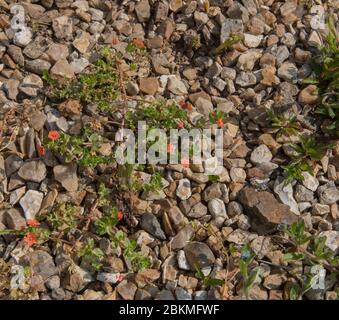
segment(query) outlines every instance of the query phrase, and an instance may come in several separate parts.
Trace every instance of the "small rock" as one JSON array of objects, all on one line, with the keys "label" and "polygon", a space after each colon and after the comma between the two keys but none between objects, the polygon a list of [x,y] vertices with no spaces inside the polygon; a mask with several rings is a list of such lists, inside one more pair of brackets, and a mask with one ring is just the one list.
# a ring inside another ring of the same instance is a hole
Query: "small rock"
[{"label": "small rock", "polygon": [[184,251],[188,261],[191,267],[191,270],[195,270],[196,266],[203,268],[211,266],[215,262],[215,258],[213,253],[211,250],[205,243],[199,242],[193,241],[195,242],[191,242],[184,247]]},{"label": "small rock", "polygon": [[268,147],[264,144],[261,144],[261,145],[257,147],[252,151],[250,159],[252,163],[256,164],[257,165],[263,163],[270,162],[272,158],[272,154]]},{"label": "small rock", "polygon": [[289,225],[297,221],[297,215],[290,211],[288,206],[279,202],[270,192],[264,191],[257,192],[256,190],[252,188],[246,187],[241,190],[239,194],[239,200],[242,205],[246,208],[248,213],[252,218],[251,225],[252,223],[252,229],[260,234],[264,234],[276,229],[277,225],[285,224]]},{"label": "small rock", "polygon": [[302,183],[305,187],[314,192],[316,191],[319,185],[319,182],[316,177],[315,177],[308,172],[307,171],[302,173],[303,178]]},{"label": "small rock", "polygon": [[6,209],[4,216],[6,225],[7,225],[9,229],[20,230],[26,228],[26,221],[24,217],[22,215],[17,209],[12,208],[7,210]]},{"label": "small rock", "polygon": [[34,219],[36,214],[39,212],[43,198],[43,193],[40,192],[35,190],[28,190],[24,196],[20,199],[20,204],[24,211],[25,216],[27,220],[30,219]]},{"label": "small rock", "polygon": [[19,87],[19,90],[27,95],[31,97],[34,97],[38,95],[39,90],[43,88],[43,82],[40,77],[34,74],[30,74],[24,78]]},{"label": "small rock", "polygon": [[141,0],[135,7],[135,11],[139,21],[142,22],[147,22],[150,17],[151,13],[151,9],[148,0]]},{"label": "small rock", "polygon": [[186,87],[184,84],[177,76],[173,75],[174,76],[169,76],[168,81],[168,90],[177,95],[183,95],[188,94]]},{"label": "small rock", "polygon": [[330,206],[325,204],[316,203],[313,207],[312,212],[312,214],[317,215],[324,215],[330,213]]},{"label": "small rock", "polygon": [[125,300],[133,300],[137,289],[137,286],[133,283],[126,280],[120,282],[116,288],[120,296]]},{"label": "small rock", "polygon": [[222,43],[227,40],[230,36],[231,34],[236,33],[242,33],[244,28],[242,20],[238,19],[232,19],[226,18],[223,22],[221,27],[220,38],[220,43]]},{"label": "small rock", "polygon": [[153,77],[148,77],[150,78],[141,78],[140,81],[140,86],[139,86],[141,91],[147,94],[154,95],[155,95],[159,88],[159,82],[157,78]]},{"label": "small rock", "polygon": [[282,202],[290,207],[291,211],[295,213],[295,214],[299,214],[299,211],[297,203],[294,198],[293,195],[293,188],[291,184],[292,183],[285,185],[285,181],[283,178],[279,177],[275,180],[274,187],[274,191],[279,197],[279,198]]},{"label": "small rock", "polygon": [[184,250],[179,250],[177,254],[177,258],[178,264],[179,269],[184,270],[190,270],[190,266],[187,260]]},{"label": "small rock", "polygon": [[55,37],[59,39],[68,39],[68,40],[72,38],[73,28],[72,18],[68,16],[64,15],[53,19],[52,24],[52,25],[54,32]]},{"label": "small rock", "polygon": [[72,79],[74,76],[74,71],[72,67],[65,58],[57,61],[50,71],[51,75],[52,76],[58,79],[62,80],[63,78]]},{"label": "small rock", "polygon": [[237,76],[235,81],[236,83],[237,84],[242,87],[246,87],[251,86],[256,84],[257,80],[255,75],[251,72],[249,72],[241,71],[238,76]]},{"label": "small rock", "polygon": [[192,194],[191,189],[190,180],[186,179],[180,179],[176,191],[176,195],[182,200],[187,200],[191,195]]},{"label": "small rock", "polygon": [[26,61],[25,66],[27,70],[36,74],[42,75],[45,70],[47,70],[47,71],[51,68],[51,64],[47,61],[40,59],[34,59],[36,60]]},{"label": "small rock", "polygon": [[41,161],[28,161],[30,162],[25,162],[21,167],[18,172],[19,177],[27,181],[31,181],[39,183],[40,182],[44,179],[45,179],[47,172],[45,164]]},{"label": "small rock", "polygon": [[244,44],[249,48],[255,48],[259,46],[263,38],[263,36],[262,35],[258,35],[258,36],[246,33],[244,33]]},{"label": "small rock", "polygon": [[45,280],[57,274],[58,271],[56,267],[52,256],[45,251],[41,250],[37,250],[33,252],[24,257],[24,258],[26,262],[26,259],[30,266],[31,270],[35,275],[39,275]]},{"label": "small rock", "polygon": [[144,213],[141,218],[141,220],[140,225],[142,229],[148,232],[155,237],[162,240],[165,240],[166,238],[165,234],[160,225],[155,215],[150,213]]},{"label": "small rock", "polygon": [[329,205],[334,203],[338,201],[339,199],[339,191],[334,182],[332,180],[324,185],[320,186],[317,190],[318,195],[321,203]]},{"label": "small rock", "polygon": [[121,278],[121,274],[119,273],[113,273],[99,272],[97,276],[97,280],[106,283],[115,284],[119,282]]},{"label": "small rock", "polygon": [[53,168],[54,175],[56,180],[61,183],[61,184],[67,191],[74,192],[72,191],[77,191],[78,187],[77,166],[74,162],[70,164],[64,165],[58,165]]},{"label": "small rock", "polygon": [[192,295],[182,288],[181,287],[177,287],[179,288],[176,288],[175,293],[177,299],[181,301],[184,300],[192,300]]},{"label": "small rock", "polygon": [[326,236],[326,243],[325,241],[326,246],[332,250],[335,254],[335,255],[339,253],[339,231],[335,231],[331,230],[332,231],[324,231],[319,234],[320,237],[324,236],[325,238]]},{"label": "small rock", "polygon": [[228,217],[227,216],[226,210],[224,202],[220,199],[213,199],[208,202],[208,208],[214,220],[213,221],[216,226],[220,227]]},{"label": "small rock", "polygon": [[309,104],[313,104],[318,101],[317,88],[318,90],[317,86],[313,85],[309,85],[301,91],[298,98],[300,103],[303,105]]},{"label": "small rock", "polygon": [[288,62],[284,62],[278,69],[278,76],[284,80],[289,81],[296,82],[298,78],[298,69],[295,65],[295,64]]},{"label": "small rock", "polygon": [[80,33],[75,39],[72,44],[80,53],[86,53],[90,45],[91,37],[89,33],[85,32],[80,32]]}]

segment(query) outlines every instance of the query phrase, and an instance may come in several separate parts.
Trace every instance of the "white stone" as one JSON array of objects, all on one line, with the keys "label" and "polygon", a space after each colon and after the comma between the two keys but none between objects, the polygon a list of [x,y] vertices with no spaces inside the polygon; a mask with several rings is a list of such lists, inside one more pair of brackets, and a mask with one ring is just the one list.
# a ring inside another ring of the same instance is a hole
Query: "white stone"
[{"label": "white stone", "polygon": [[34,219],[36,214],[39,212],[43,198],[43,193],[40,192],[35,190],[28,190],[24,196],[20,199],[20,204],[24,212],[26,220],[30,219]]}]

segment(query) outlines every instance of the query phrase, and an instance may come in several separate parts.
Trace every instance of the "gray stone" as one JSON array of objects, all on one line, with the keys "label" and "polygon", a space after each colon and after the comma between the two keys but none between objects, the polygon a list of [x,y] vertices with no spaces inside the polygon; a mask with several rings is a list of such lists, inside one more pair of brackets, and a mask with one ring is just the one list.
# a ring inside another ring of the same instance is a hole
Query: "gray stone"
[{"label": "gray stone", "polygon": [[332,181],[331,181],[319,187],[318,186],[317,192],[319,199],[321,203],[330,205],[338,201],[339,199],[339,191],[334,182]]},{"label": "gray stone", "polygon": [[51,64],[47,61],[40,59],[34,59],[36,60],[27,61],[25,62],[25,66],[27,70],[36,74],[42,75],[44,70],[48,70],[47,71],[51,68]]},{"label": "gray stone", "polygon": [[294,214],[299,214],[299,211],[297,203],[294,198],[293,195],[293,188],[291,184],[292,183],[288,183],[286,186],[285,181],[282,177],[278,177],[275,181],[274,186],[274,190],[275,194],[277,194],[282,203],[283,203],[289,206],[292,212],[296,213]]},{"label": "gray stone", "polygon": [[226,18],[222,23],[220,35],[220,42],[222,43],[229,38],[232,33],[242,33],[244,28],[242,20],[236,19],[232,19]]},{"label": "gray stone", "polygon": [[252,163],[256,164],[256,165],[268,162],[270,162],[272,158],[272,154],[270,150],[265,144],[261,144],[261,145],[257,147],[252,151],[250,159]]},{"label": "gray stone", "polygon": [[36,214],[39,212],[43,198],[43,194],[41,192],[34,190],[28,190],[25,195],[21,198],[19,202],[24,211],[25,216],[27,220],[30,219],[34,219]]},{"label": "gray stone", "polygon": [[303,172],[302,174],[303,178],[302,183],[305,187],[312,191],[316,191],[319,185],[319,182],[316,177],[315,177],[308,172]]},{"label": "gray stone", "polygon": [[295,189],[294,195],[297,202],[305,202],[309,201],[309,202],[313,201],[314,197],[314,195],[312,191],[308,189],[303,186],[298,184]]},{"label": "gray stone", "polygon": [[189,243],[184,247],[184,251],[188,261],[191,267],[191,270],[196,270],[196,266],[203,268],[207,267],[212,266],[215,261],[215,257],[209,246],[204,243],[194,241]]},{"label": "gray stone", "polygon": [[228,217],[227,216],[226,210],[224,202],[220,199],[213,199],[208,202],[208,208],[213,218],[213,222],[216,226],[220,227]]},{"label": "gray stone", "polygon": [[190,180],[186,179],[183,179],[179,180],[178,185],[176,190],[176,194],[180,200],[187,200],[191,195],[192,194]]},{"label": "gray stone", "polygon": [[252,72],[248,72],[242,71],[236,78],[235,83],[242,87],[246,87],[251,86],[256,84],[257,80],[256,76]]},{"label": "gray stone", "polygon": [[167,86],[169,91],[170,91],[174,94],[178,95],[182,95],[189,94],[185,85],[177,76],[173,75],[169,76],[168,77],[168,84]]},{"label": "gray stone", "polygon": [[39,160],[37,161],[33,161],[25,162],[20,168],[18,172],[19,177],[27,181],[31,181],[39,183],[40,182],[44,179],[45,179],[47,172],[45,164],[41,161]]},{"label": "gray stone", "polygon": [[144,213],[141,218],[141,220],[140,224],[141,228],[155,237],[162,240],[165,240],[166,238],[165,234],[161,227],[159,222],[154,214],[148,213]]},{"label": "gray stone", "polygon": [[177,300],[181,301],[184,300],[192,300],[192,295],[182,288],[180,287],[179,287],[175,289],[175,293]]},{"label": "gray stone", "polygon": [[27,261],[34,275],[38,275],[42,277],[44,281],[58,273],[58,271],[56,267],[52,256],[46,252],[42,250],[37,250],[29,254],[24,257],[25,261]]},{"label": "gray stone", "polygon": [[298,78],[298,68],[293,63],[289,62],[284,62],[278,69],[277,74],[278,72],[278,76],[284,80],[294,82],[296,82]]},{"label": "gray stone", "polygon": [[339,231],[335,231],[331,230],[332,231],[324,231],[319,234],[320,237],[324,236],[325,238],[326,236],[326,243],[325,241],[326,246],[330,248],[335,254],[338,254],[339,252]]}]

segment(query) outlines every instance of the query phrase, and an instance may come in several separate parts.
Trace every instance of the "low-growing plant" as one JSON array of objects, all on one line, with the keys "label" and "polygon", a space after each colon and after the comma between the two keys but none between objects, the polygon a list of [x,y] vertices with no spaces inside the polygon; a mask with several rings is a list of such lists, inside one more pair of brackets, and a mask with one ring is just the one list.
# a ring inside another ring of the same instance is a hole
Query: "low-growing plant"
[{"label": "low-growing plant", "polygon": [[283,136],[284,135],[289,136],[294,135],[298,135],[300,128],[295,115],[291,115],[287,116],[282,114],[278,114],[272,109],[268,109],[267,112],[270,121],[270,125],[273,129],[277,130],[277,137]]},{"label": "low-growing plant", "polygon": [[204,274],[202,271],[200,266],[199,265],[195,265],[195,268],[197,273],[197,277],[202,280],[203,284],[207,287],[214,286],[219,286],[224,285],[225,281],[224,280],[215,278],[210,275],[206,276]]},{"label": "low-growing plant", "polygon": [[339,48],[338,33],[332,16],[329,16],[327,25],[328,27],[328,33],[323,38],[324,45],[320,48],[320,54],[311,61],[311,66],[316,76],[306,79],[305,78],[305,83],[310,83],[315,84],[318,88],[320,98],[319,99],[319,104],[316,112],[327,118],[331,119],[332,123],[328,127],[328,129],[333,131],[339,137]]},{"label": "low-growing plant", "polygon": [[101,111],[107,111],[112,110],[112,103],[120,96],[118,77],[119,77],[117,69],[117,60],[112,51],[107,48],[103,48],[101,51],[101,58],[88,68],[87,72],[82,74],[75,80],[69,81],[67,80],[57,81],[50,76],[47,71],[44,72],[43,77],[51,86],[51,92],[52,98],[59,100],[76,99],[86,104],[91,103],[96,103]]},{"label": "low-growing plant", "polygon": [[102,262],[101,262],[104,256],[104,254],[100,248],[96,247],[93,239],[92,238],[88,238],[86,242],[82,244],[82,246],[78,249],[77,253],[79,257],[82,257],[85,261],[91,265],[94,270],[98,271],[100,270],[102,266]]},{"label": "low-growing plant", "polygon": [[114,208],[106,209],[102,217],[96,220],[95,222],[96,232],[100,235],[107,235],[105,234],[112,235],[115,231],[114,227],[118,224],[117,223],[123,218],[122,212],[117,209],[118,208],[112,207]]},{"label": "low-growing plant", "polygon": [[[331,249],[326,246],[326,237],[317,234],[311,235],[305,231],[305,227],[304,220],[301,219],[288,227],[286,226],[284,230],[286,235],[288,236],[288,240],[291,247],[283,257],[283,260],[288,263],[296,261],[302,261],[303,265],[308,267],[309,271],[300,275],[299,282],[290,289],[290,299],[294,300],[299,299],[308,291],[319,281],[320,273],[321,272],[325,273],[326,271],[330,272],[330,276],[337,278],[339,274],[339,258]],[[323,275],[323,286],[325,286],[325,280]]]},{"label": "low-growing plant", "polygon": [[311,163],[316,161],[320,161],[325,154],[328,149],[333,148],[333,144],[325,144],[317,141],[315,137],[311,136],[299,136],[299,143],[291,145],[297,154],[288,165],[282,167],[284,170],[285,184],[289,184],[294,180],[303,181],[304,177],[302,173],[304,172],[308,172],[313,175],[313,171]]},{"label": "low-growing plant", "polygon": [[175,129],[182,125],[186,128],[190,127],[188,120],[188,112],[174,102],[168,103],[163,100],[156,100],[152,102],[141,102],[137,109],[132,111],[127,111],[125,115],[126,125],[129,128],[133,130],[137,129],[138,121],[146,121],[148,130],[155,128],[170,129]]},{"label": "low-growing plant", "polygon": [[259,275],[260,270],[257,266],[257,268],[250,269],[250,267],[254,260],[256,256],[248,244],[246,244],[242,247],[241,252],[241,254],[239,262],[239,266],[241,275],[242,275],[243,289],[246,299],[249,299],[249,293],[251,289],[257,280]]},{"label": "low-growing plant", "polygon": [[[101,164],[112,163],[113,159],[113,155],[106,156],[100,155],[100,145],[104,142],[104,138],[96,132],[92,132],[88,129],[84,129],[82,136],[72,136],[68,134],[64,133],[60,133],[60,134],[55,131],[50,131],[49,135],[44,141],[44,145],[51,151],[57,154],[61,155],[65,162],[69,163],[75,161],[79,165],[85,167],[94,168]],[[51,135],[52,132],[55,136]]]},{"label": "low-growing plant", "polygon": [[110,237],[112,245],[115,248],[119,247],[122,249],[124,258],[129,261],[131,265],[132,271],[140,271],[151,266],[151,262],[149,258],[145,256],[139,251],[137,251],[137,244],[136,240],[130,240],[127,236],[123,231],[119,230],[114,234]]},{"label": "low-growing plant", "polygon": [[217,47],[214,51],[215,54],[220,54],[223,50],[231,48],[231,46],[237,43],[242,42],[243,42],[244,38],[243,34],[234,34],[230,35],[228,39],[227,39]]},{"label": "low-growing plant", "polygon": [[54,206],[53,210],[46,215],[46,219],[50,226],[53,230],[62,232],[65,234],[75,227],[76,223],[77,216],[79,212],[77,207],[74,205],[70,203],[63,202]]}]

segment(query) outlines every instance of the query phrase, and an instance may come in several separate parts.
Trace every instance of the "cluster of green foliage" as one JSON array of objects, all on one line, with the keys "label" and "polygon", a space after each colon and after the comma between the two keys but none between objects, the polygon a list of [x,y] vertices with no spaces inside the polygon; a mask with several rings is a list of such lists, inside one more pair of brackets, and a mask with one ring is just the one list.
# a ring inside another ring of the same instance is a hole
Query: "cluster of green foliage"
[{"label": "cluster of green foliage", "polygon": [[243,34],[232,34],[232,35],[222,43],[214,50],[214,54],[219,54],[224,50],[231,48],[232,45],[237,44],[235,43],[243,42],[244,38]]},{"label": "cluster of green foliage", "polygon": [[214,286],[220,286],[224,284],[225,282],[224,280],[215,278],[210,275],[206,276],[205,276],[201,269],[202,268],[198,265],[195,265],[195,268],[197,273],[197,277],[202,280],[203,284],[207,287]]},{"label": "cluster of green foliage", "polygon": [[145,166],[126,163],[118,167],[117,176],[119,183],[120,187],[124,190],[130,190],[137,193],[143,190],[148,193],[149,192],[156,192],[161,190],[163,186],[162,183],[162,179],[160,173],[156,172],[152,173],[149,183],[144,183],[138,174],[139,171],[146,171],[149,169]]},{"label": "cluster of green foliage", "polygon": [[310,271],[305,273],[300,277],[299,282],[291,288],[290,295],[290,299],[301,299],[304,294],[313,287],[313,285],[319,280],[319,273],[311,270],[324,270],[324,266],[332,269],[331,276],[338,277],[339,265],[339,257],[335,255],[333,251],[326,246],[326,237],[317,235],[312,235],[305,232],[304,220],[302,219],[288,227],[285,228],[285,232],[292,246],[288,253],[284,255],[283,260],[288,263],[296,261],[302,261],[304,266],[311,266]]},{"label": "cluster of green foliage", "polygon": [[96,247],[93,239],[92,238],[88,238],[86,242],[81,244],[83,245],[79,248],[77,252],[78,256],[83,258],[86,262],[90,264],[94,270],[98,271],[100,270],[102,266],[102,262],[101,262],[104,256],[104,254],[100,248]]},{"label": "cluster of green foliage", "polygon": [[241,256],[239,262],[239,267],[241,275],[242,275],[243,291],[246,298],[247,300],[249,297],[249,292],[258,279],[260,270],[258,267],[252,268],[251,267],[251,266],[254,261],[256,256],[248,244],[246,244],[242,247],[241,252]]},{"label": "cluster of green foliage", "polygon": [[112,155],[108,156],[104,156],[100,154],[100,148],[102,144],[105,140],[102,136],[97,133],[85,128],[81,136],[72,136],[68,134],[64,133],[60,133],[60,138],[54,141],[46,137],[44,143],[49,150],[58,154],[62,156],[65,162],[69,163],[73,161],[76,161],[78,165],[85,167],[94,168],[101,164],[112,163],[113,159]]},{"label": "cluster of green foliage", "polygon": [[86,104],[91,103],[96,103],[101,111],[112,111],[112,104],[120,95],[117,66],[117,58],[108,47],[101,50],[101,57],[89,67],[86,73],[81,74],[77,79],[70,81],[59,81],[52,79],[47,70],[44,72],[43,77],[50,85],[52,98],[57,100],[76,99]]},{"label": "cluster of green foliage", "polygon": [[67,233],[76,226],[76,222],[77,216],[79,212],[76,206],[70,203],[64,202],[55,205],[52,211],[49,212],[45,217],[51,228],[54,230],[62,232]]},{"label": "cluster of green foliage", "polygon": [[115,248],[120,247],[123,251],[123,255],[125,260],[129,261],[131,265],[132,271],[140,271],[151,266],[151,262],[149,258],[145,256],[139,251],[137,251],[137,244],[136,240],[130,240],[127,236],[123,231],[120,230],[110,237],[112,245]]},{"label": "cluster of green foliage", "polygon": [[153,129],[161,128],[166,129],[174,129],[178,128],[178,124],[182,123],[187,130],[190,126],[188,120],[188,115],[187,111],[179,106],[174,102],[168,103],[164,100],[159,99],[152,102],[145,102],[141,103],[135,111],[130,111],[126,112],[125,117],[127,127],[133,130],[137,129],[138,121],[146,121],[148,130]]},{"label": "cluster of green foliage", "polygon": [[305,80],[305,83],[311,83],[317,85],[320,96],[319,106],[316,111],[320,114],[332,120],[332,124],[327,128],[334,131],[337,136],[339,136],[339,40],[338,42],[339,36],[332,16],[330,16],[328,20],[328,31],[327,35],[323,37],[324,44],[318,56],[311,61],[311,66],[316,76]]},{"label": "cluster of green foliage", "polygon": [[270,125],[273,129],[277,130],[277,137],[284,136],[298,135],[298,132],[300,128],[295,115],[286,116],[283,114],[278,114],[272,109],[268,109],[267,112],[270,121]]},{"label": "cluster of green foliage", "polygon": [[284,170],[285,179],[285,183],[288,184],[295,180],[302,181],[304,178],[302,173],[306,171],[313,175],[313,170],[311,164],[312,161],[320,161],[325,154],[327,150],[333,147],[333,145],[325,144],[317,141],[315,137],[311,136],[299,136],[299,143],[292,145],[297,154],[288,165],[282,167]]}]

